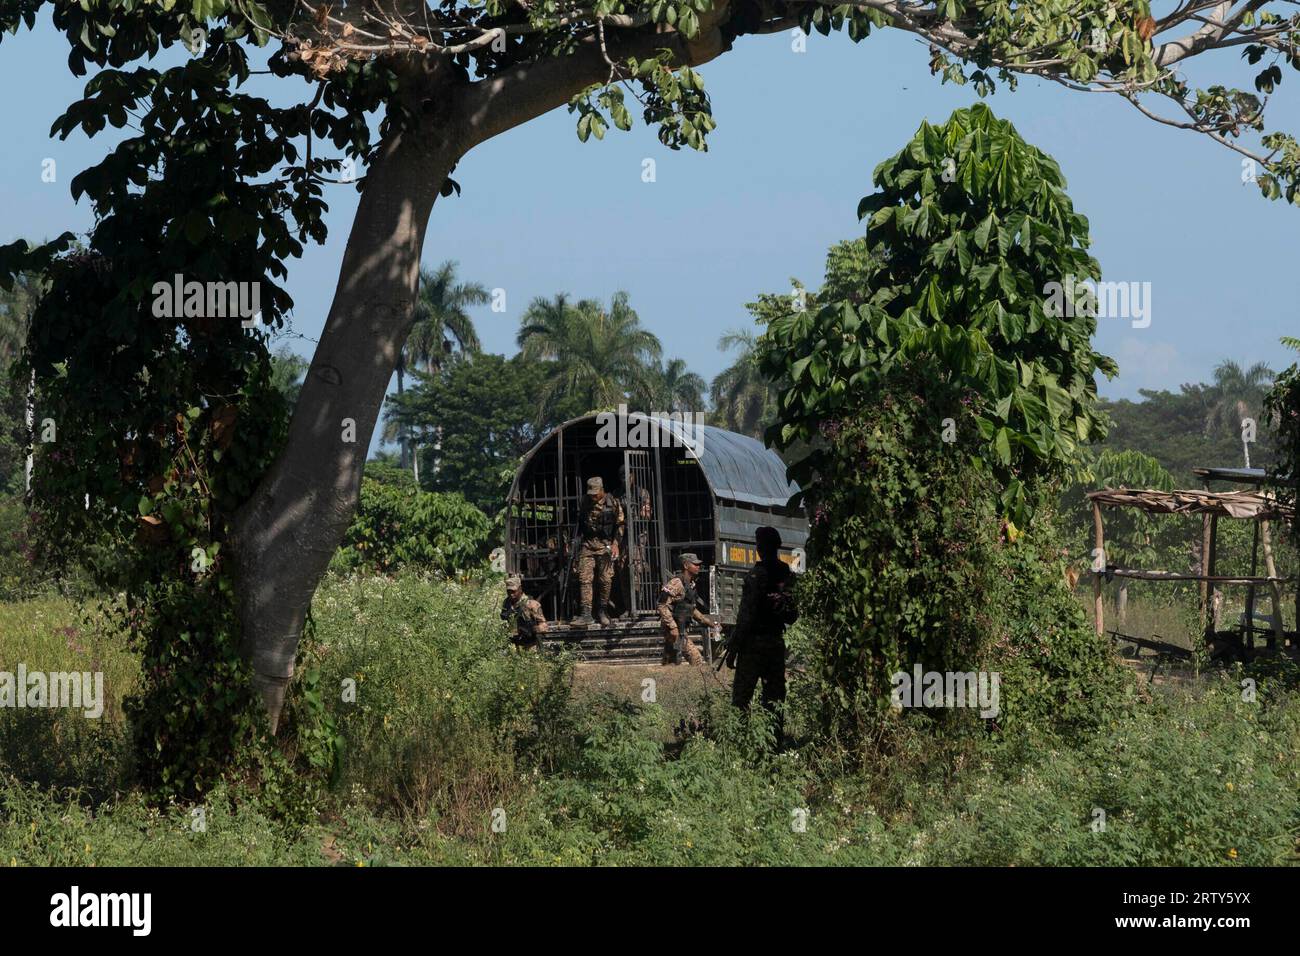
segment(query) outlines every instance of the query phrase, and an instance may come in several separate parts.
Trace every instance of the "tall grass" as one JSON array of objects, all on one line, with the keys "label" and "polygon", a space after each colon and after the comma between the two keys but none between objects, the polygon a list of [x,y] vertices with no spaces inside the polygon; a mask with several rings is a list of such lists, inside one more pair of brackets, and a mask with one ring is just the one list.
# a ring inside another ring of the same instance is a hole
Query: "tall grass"
[{"label": "tall grass", "polygon": [[443,832],[462,835],[478,830],[482,819],[517,790],[531,772],[553,769],[574,733],[568,718],[571,665],[565,658],[517,651],[507,641],[496,590],[476,581],[463,583],[410,574],[393,579],[358,576],[332,579],[313,606],[314,634],[303,663],[306,669],[318,669],[328,706],[346,743],[342,786],[376,809],[391,810],[402,816],[430,821]]},{"label": "tall grass", "polygon": [[[1150,688],[1145,697],[1124,700],[1097,731],[1071,743],[1040,735],[935,740],[918,714],[902,714],[892,751],[866,770],[814,741],[780,754],[764,745],[761,709],[746,721],[729,706],[725,688],[711,680],[663,680],[656,703],[643,703],[634,679],[573,693],[575,666],[563,657],[513,651],[497,615],[497,591],[487,582],[454,582],[405,574],[399,578],[331,577],[319,591],[303,662],[346,745],[339,776],[307,827],[291,828],[259,811],[257,803],[222,787],[195,806],[150,807],[128,786],[115,742],[121,708],[97,723],[60,714],[38,732],[0,711],[0,864],[223,864],[834,865],[1264,865],[1295,862],[1300,822],[1300,706],[1294,672],[1261,681],[1254,699],[1242,694],[1239,674],[1210,676],[1185,688]],[[0,661],[20,653],[50,669],[79,659],[89,646],[111,674],[114,701],[131,686],[131,659],[115,635],[104,633],[70,648],[64,631],[77,617],[66,603],[0,606]],[[96,747],[104,744],[112,779],[95,778]],[[97,797],[87,800],[86,779],[96,783]]]},{"label": "tall grass", "polygon": [[32,671],[102,674],[103,712],[98,718],[87,718],[81,710],[31,709],[0,709],[0,773],[7,772],[36,785],[76,790],[80,799],[101,800],[124,785],[130,771],[121,702],[134,688],[140,674],[137,660],[126,648],[124,638],[93,613],[81,613],[67,598],[47,597],[0,605],[0,671],[15,673],[20,664]]}]

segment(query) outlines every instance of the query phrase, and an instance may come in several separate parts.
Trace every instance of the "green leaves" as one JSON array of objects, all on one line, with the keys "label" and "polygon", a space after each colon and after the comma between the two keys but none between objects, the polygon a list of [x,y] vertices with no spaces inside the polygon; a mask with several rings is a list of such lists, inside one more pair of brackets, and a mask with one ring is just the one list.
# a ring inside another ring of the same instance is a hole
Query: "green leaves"
[{"label": "green leaves", "polygon": [[485,557],[492,522],[458,493],[432,493],[385,484],[367,477],[362,482],[360,506],[344,539],[343,548],[334,563],[341,567],[364,567],[387,573],[402,567],[415,567],[450,575],[471,568]]},{"label": "green leaves", "polygon": [[585,142],[594,133],[597,139],[602,139],[606,126],[602,117],[594,111],[588,111],[583,114],[579,121],[577,128],[577,134],[580,141]]},{"label": "green leaves", "polygon": [[[1073,212],[1056,162],[1027,143],[982,104],[954,113],[944,125],[923,124],[904,149],[877,166],[874,178],[879,191],[860,202],[859,215],[869,214],[864,245],[867,256],[854,275],[833,277],[815,299],[822,306],[811,314],[775,318],[759,345],[767,376],[792,383],[782,402],[781,428],[768,436],[784,447],[813,435],[821,422],[838,417],[876,380],[901,363],[935,362],[949,384],[970,389],[989,418],[980,420],[981,462],[1000,484],[1001,505],[1019,526],[1026,524],[1042,484],[1069,475],[1079,464],[1079,442],[1097,440],[1104,432],[1092,377],[1114,366],[1090,347],[1096,320],[1086,316],[1048,317],[1043,304],[1049,282],[1099,276],[1097,264],[1087,254],[1086,220]],[[844,340],[845,316],[860,308],[872,332],[872,349]]]},{"label": "green leaves", "polygon": [[[644,122],[658,127],[659,139],[670,148],[679,149],[684,145],[702,151],[707,151],[706,137],[716,126],[702,76],[686,65],[675,72],[668,65],[672,60],[665,49],[658,57],[639,61],[632,57],[619,72],[623,79],[637,82],[643,89]],[[632,123],[631,114],[625,105],[623,88],[614,81],[607,85],[594,85],[574,97],[568,105],[569,113],[578,112],[577,136],[584,143],[592,136],[601,140],[610,123],[621,130],[630,130]],[[682,16],[694,23],[695,12],[687,6]]]},{"label": "green leaves", "polygon": [[997,430],[994,439],[994,449],[1000,464],[1004,467],[1010,467],[1012,462],[1011,449],[1011,433],[1008,428],[1004,427]]}]

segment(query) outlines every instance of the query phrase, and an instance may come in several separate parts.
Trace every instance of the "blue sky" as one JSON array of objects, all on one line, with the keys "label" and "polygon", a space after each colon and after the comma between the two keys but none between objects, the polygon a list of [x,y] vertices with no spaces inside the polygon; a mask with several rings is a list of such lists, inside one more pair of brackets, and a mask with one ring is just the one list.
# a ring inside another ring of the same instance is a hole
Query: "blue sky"
[{"label": "blue sky", "polygon": [[[827,246],[860,231],[855,212],[877,162],[901,148],[923,118],[938,121],[977,98],[972,89],[942,85],[928,73],[926,48],[901,32],[884,31],[855,46],[842,36],[808,38],[806,53],[793,52],[789,34],[741,39],[735,50],[702,68],[718,122],[707,154],[669,151],[643,126],[581,145],[563,108],[477,148],[455,170],[464,193],[436,205],[424,252],[426,263],[457,259],[462,276],[506,291],[507,312],[476,309],[475,320],[486,349],[511,353],[520,315],[533,297],[561,292],[603,299],[624,288],[645,325],[707,379],[729,363],[716,342],[725,330],[750,324],[744,304],[760,292],[788,290],[790,276],[818,285]],[[1207,379],[1220,358],[1283,363],[1279,335],[1300,333],[1300,210],[1264,200],[1241,180],[1241,157],[1197,135],[1157,125],[1115,97],[1074,93],[1053,84],[1027,80],[1015,94],[1002,89],[987,102],[1063,166],[1076,207],[1087,215],[1105,279],[1152,283],[1152,322],[1147,329],[1116,319],[1102,321],[1095,344],[1120,363],[1120,377],[1101,386],[1107,397],[1136,397],[1138,390]],[[73,175],[112,147],[111,130],[90,141],[78,135],[63,144],[47,137],[51,122],[84,86],[66,70],[66,41],[44,24],[36,33],[4,38],[0,51],[5,146],[0,155],[0,242],[90,226],[89,203],[73,204],[67,186]],[[330,187],[329,241],[289,267],[297,350],[308,355],[328,309],[357,196],[347,187]],[[1270,106],[1270,127],[1300,132],[1300,76],[1290,70]],[[1195,63],[1191,78],[1249,87],[1249,76],[1230,54],[1219,54],[1216,77]],[[47,156],[58,162],[56,183],[41,182],[41,163]],[[656,160],[657,182],[641,181],[643,159]],[[296,81],[271,81],[286,96]]]}]

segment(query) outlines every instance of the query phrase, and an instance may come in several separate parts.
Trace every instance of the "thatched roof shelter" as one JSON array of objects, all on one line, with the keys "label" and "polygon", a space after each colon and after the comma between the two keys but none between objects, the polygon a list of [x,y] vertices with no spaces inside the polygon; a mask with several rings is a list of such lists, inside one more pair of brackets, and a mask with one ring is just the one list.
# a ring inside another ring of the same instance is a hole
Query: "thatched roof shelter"
[{"label": "thatched roof shelter", "polygon": [[1291,520],[1295,513],[1294,507],[1281,502],[1269,492],[1250,490],[1219,492],[1189,489],[1168,491],[1140,489],[1108,489],[1088,492],[1087,498],[1094,503],[1105,506],[1136,508],[1152,514],[1205,514],[1238,519]]},{"label": "thatched roof shelter", "polygon": [[[1243,651],[1252,649],[1256,628],[1254,607],[1257,588],[1266,588],[1274,605],[1268,645],[1281,649],[1289,635],[1284,630],[1281,613],[1282,585],[1290,580],[1278,574],[1271,545],[1270,522],[1295,522],[1296,506],[1262,487],[1272,479],[1261,469],[1198,469],[1194,471],[1207,482],[1206,488],[1173,490],[1108,488],[1087,493],[1094,517],[1094,617],[1097,634],[1105,633],[1102,605],[1102,581],[1111,578],[1172,582],[1198,581],[1200,588],[1200,609],[1207,644],[1232,637]],[[1111,565],[1106,557],[1103,509],[1109,507],[1132,508],[1151,514],[1201,516],[1200,567],[1194,572],[1122,568]],[[1218,522],[1220,518],[1247,520],[1254,524],[1250,574],[1218,574]],[[1219,630],[1220,591],[1233,585],[1247,588],[1246,609],[1241,627],[1232,635]],[[1250,490],[1210,491],[1208,485],[1211,480],[1253,485]],[[1158,643],[1112,632],[1112,636],[1162,650]],[[1258,557],[1262,545],[1266,573],[1259,574]],[[1297,612],[1300,616],[1300,597],[1297,593]]]}]

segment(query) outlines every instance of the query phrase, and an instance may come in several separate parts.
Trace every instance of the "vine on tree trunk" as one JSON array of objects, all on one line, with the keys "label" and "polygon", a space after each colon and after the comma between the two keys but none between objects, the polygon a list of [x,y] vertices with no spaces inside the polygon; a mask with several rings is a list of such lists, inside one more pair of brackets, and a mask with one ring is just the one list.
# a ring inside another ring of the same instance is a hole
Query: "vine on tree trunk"
[{"label": "vine on tree trunk", "polygon": [[[141,657],[143,683],[126,705],[141,781],[161,799],[200,795],[222,776],[255,779],[281,809],[290,807],[295,777],[270,741],[267,721],[243,660],[230,526],[237,510],[250,499],[284,444],[290,408],[272,381],[268,341],[293,304],[282,286],[288,260],[325,236],[321,173],[338,166],[338,160],[300,158],[299,146],[311,128],[360,159],[370,151],[369,130],[328,109],[341,103],[363,110],[381,105],[387,68],[373,62],[336,78],[327,104],[279,108],[237,90],[250,73],[239,30],[210,36],[203,55],[167,70],[101,71],[53,127],[60,136],[132,124],[137,133],[72,180],[72,196],[92,199],[96,220],[85,241],[74,246],[70,233],[34,250],[22,241],[0,248],[0,282],[23,272],[42,276],[49,289],[35,308],[24,354],[14,367],[15,382],[34,376],[36,424],[30,510],[38,547],[52,566],[66,568],[108,552],[91,566],[109,617],[120,625]],[[171,43],[167,13],[148,6],[133,25]],[[102,48],[92,55],[101,68],[135,40],[122,31],[117,53]]]}]

